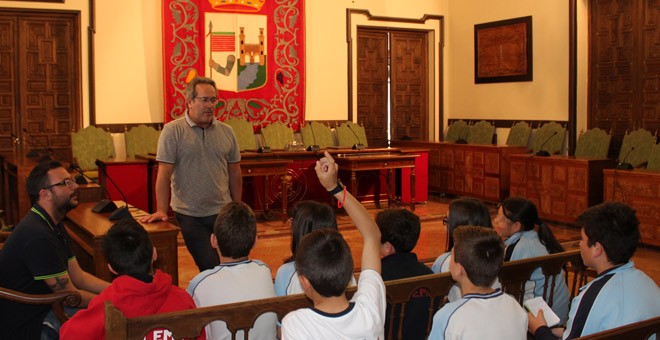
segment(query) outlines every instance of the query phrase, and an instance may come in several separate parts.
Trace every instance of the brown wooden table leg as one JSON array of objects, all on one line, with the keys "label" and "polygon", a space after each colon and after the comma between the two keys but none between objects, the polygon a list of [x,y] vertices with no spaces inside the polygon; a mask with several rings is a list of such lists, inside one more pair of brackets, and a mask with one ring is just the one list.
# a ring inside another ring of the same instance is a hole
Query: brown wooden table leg
[{"label": "brown wooden table leg", "polygon": [[291,178],[292,177],[287,174],[281,175],[282,179],[282,223],[285,224],[287,220],[287,215],[288,193],[288,189]]},{"label": "brown wooden table leg", "polygon": [[415,174],[415,167],[411,168],[410,184],[411,186],[411,210],[414,211],[415,211],[415,187],[416,183]]}]

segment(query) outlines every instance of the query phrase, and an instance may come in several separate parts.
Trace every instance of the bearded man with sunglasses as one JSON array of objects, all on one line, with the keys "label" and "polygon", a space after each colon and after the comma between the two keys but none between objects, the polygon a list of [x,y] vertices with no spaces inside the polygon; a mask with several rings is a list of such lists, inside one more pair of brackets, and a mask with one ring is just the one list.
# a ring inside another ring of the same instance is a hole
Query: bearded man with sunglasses
[{"label": "bearded man with sunglasses", "polygon": [[[27,191],[34,206],[15,228],[0,251],[0,286],[29,294],[45,294],[65,290],[76,290],[82,295],[82,301],[79,307],[86,307],[89,301],[110,284],[83,271],[69,247],[70,240],[62,222],[67,212],[78,205],[78,187],[71,175],[60,162],[51,160],[40,163],[32,169],[27,179]],[[25,339],[46,338],[56,338],[60,325],[49,306],[21,304],[0,299],[0,339],[17,338]],[[67,310],[70,314],[76,310]]]}]

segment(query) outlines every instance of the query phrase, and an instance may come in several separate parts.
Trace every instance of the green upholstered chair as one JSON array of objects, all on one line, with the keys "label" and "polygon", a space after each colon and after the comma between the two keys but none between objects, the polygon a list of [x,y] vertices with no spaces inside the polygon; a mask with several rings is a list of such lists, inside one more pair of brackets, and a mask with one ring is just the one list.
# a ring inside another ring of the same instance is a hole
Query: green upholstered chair
[{"label": "green upholstered chair", "polygon": [[529,142],[530,135],[532,130],[529,124],[523,121],[516,123],[511,127],[507,140],[506,145],[513,146],[522,146],[527,147]]},{"label": "green upholstered chair", "polygon": [[348,121],[343,123],[336,128],[338,143],[340,147],[351,147],[356,144],[363,144],[366,148],[368,145],[367,137],[364,127],[356,123],[350,122]]},{"label": "green upholstered chair", "polygon": [[301,134],[304,147],[308,147],[312,145],[317,145],[321,148],[326,148],[334,145],[331,129],[327,126],[322,123],[313,121],[314,122],[309,122],[301,128]]},{"label": "green upholstered chair", "polygon": [[282,122],[274,122],[261,129],[262,138],[264,143],[263,147],[264,146],[268,146],[272,149],[285,149],[286,146],[294,141],[293,130]]},{"label": "green upholstered chair", "polygon": [[660,144],[654,144],[651,150],[651,152],[647,165],[647,169],[649,170],[656,171],[660,171]]},{"label": "green upholstered chair", "polygon": [[634,169],[642,166],[649,161],[650,154],[653,147],[655,145],[656,139],[649,131],[642,129],[641,129],[628,133],[624,136],[618,159],[621,162],[631,164]]},{"label": "green upholstered chair", "polygon": [[256,140],[254,135],[253,124],[245,119],[235,118],[230,118],[223,122],[230,126],[231,126],[236,136],[239,148],[240,151],[249,150],[253,150],[257,149],[257,145]]},{"label": "green upholstered chair", "polygon": [[495,132],[495,127],[489,122],[482,120],[473,125],[469,126],[469,131],[467,141],[470,144],[492,144],[493,136]]},{"label": "green upholstered chair", "polygon": [[532,144],[534,154],[541,150],[546,151],[551,155],[560,153],[563,145],[566,133],[566,129],[556,122],[549,122],[538,128],[534,136]]},{"label": "green upholstered chair", "polygon": [[72,152],[74,159],[78,165],[84,172],[85,175],[94,180],[98,178],[97,167],[95,163],[96,159],[110,158],[115,156],[114,144],[111,134],[102,129],[91,125],[76,132],[72,132],[71,140],[72,142]]},{"label": "green upholstered chair", "polygon": [[151,153],[153,154],[157,152],[158,140],[160,136],[160,132],[153,128],[145,125],[139,125],[132,128],[124,134],[126,149],[126,155],[129,157],[137,155],[146,155]]},{"label": "green upholstered chair", "polygon": [[611,135],[599,128],[594,128],[580,134],[576,145],[575,156],[580,157],[607,158],[609,148],[611,140]]},{"label": "green upholstered chair", "polygon": [[449,125],[446,134],[445,141],[455,142],[460,139],[467,140],[469,133],[469,127],[467,123],[463,120],[458,120]]}]

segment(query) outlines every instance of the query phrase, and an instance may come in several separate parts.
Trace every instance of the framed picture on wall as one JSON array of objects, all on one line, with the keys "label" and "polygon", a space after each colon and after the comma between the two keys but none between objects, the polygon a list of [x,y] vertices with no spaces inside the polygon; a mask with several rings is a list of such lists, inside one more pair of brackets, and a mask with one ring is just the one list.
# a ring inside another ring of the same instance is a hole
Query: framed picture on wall
[{"label": "framed picture on wall", "polygon": [[523,17],[475,25],[474,32],[475,56],[475,83],[486,83],[532,81],[533,77],[532,34],[532,16]]}]

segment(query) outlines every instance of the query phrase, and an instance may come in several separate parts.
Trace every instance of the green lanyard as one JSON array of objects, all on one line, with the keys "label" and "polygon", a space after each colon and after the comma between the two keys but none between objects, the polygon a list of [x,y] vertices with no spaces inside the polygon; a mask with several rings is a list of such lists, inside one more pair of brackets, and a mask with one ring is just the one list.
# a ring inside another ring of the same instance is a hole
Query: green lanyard
[{"label": "green lanyard", "polygon": [[40,216],[48,225],[52,231],[57,233],[58,235],[59,237],[59,232],[58,234],[57,232],[51,224],[49,220],[38,210],[34,207],[32,207],[31,210],[33,212]]}]

